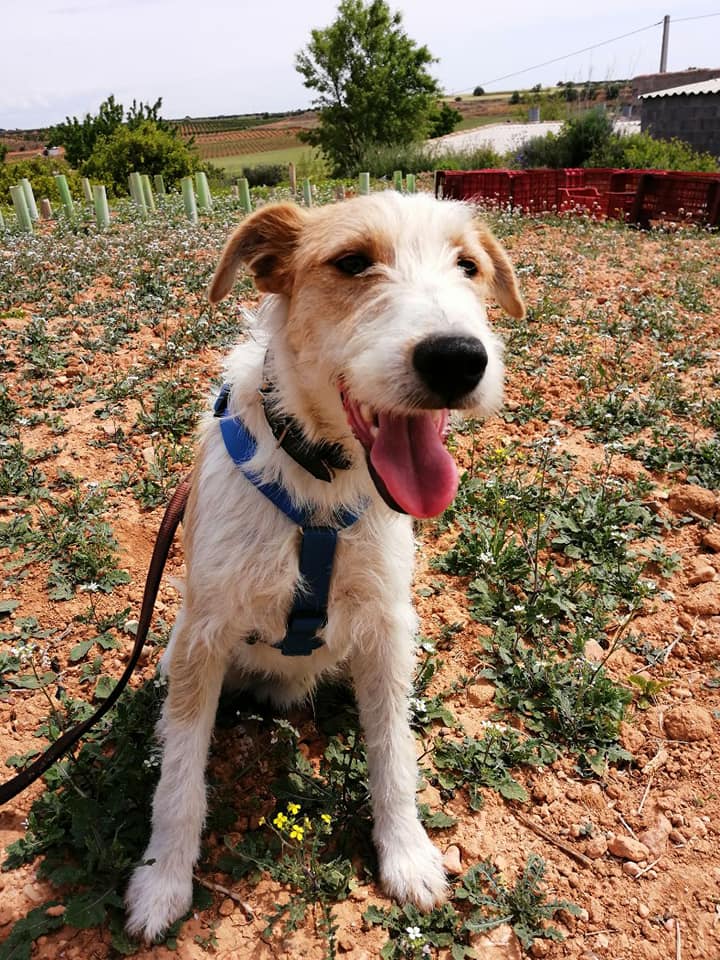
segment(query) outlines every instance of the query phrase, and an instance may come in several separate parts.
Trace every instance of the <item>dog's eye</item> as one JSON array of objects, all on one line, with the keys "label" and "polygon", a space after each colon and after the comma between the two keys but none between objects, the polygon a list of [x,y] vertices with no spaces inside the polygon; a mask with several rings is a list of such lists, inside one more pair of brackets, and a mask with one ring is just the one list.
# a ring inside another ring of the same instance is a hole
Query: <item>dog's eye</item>
[{"label": "dog's eye", "polygon": [[334,266],[346,275],[353,276],[359,275],[369,268],[372,264],[371,260],[363,254],[349,254],[333,262]]},{"label": "dog's eye", "polygon": [[462,269],[467,277],[472,277],[476,275],[478,271],[478,267],[474,261],[466,258],[460,258],[457,264],[460,269]]}]

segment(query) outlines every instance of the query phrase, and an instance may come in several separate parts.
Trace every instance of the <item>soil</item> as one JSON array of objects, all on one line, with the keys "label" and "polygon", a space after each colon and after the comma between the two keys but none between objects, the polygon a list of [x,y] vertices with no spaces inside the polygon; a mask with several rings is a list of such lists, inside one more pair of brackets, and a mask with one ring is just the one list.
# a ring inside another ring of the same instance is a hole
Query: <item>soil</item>
[{"label": "soil", "polygon": [[[590,780],[579,777],[570,758],[521,776],[532,801],[519,808],[487,789],[484,809],[473,813],[460,792],[445,808],[460,819],[456,828],[435,834],[435,841],[465,868],[488,856],[510,878],[533,850],[546,860],[548,890],[581,906],[581,916],[559,918],[564,942],[536,941],[531,956],[585,960],[657,960],[720,957],[720,797],[718,668],[720,659],[720,494],[691,483],[682,470],[671,474],[650,473],[655,486],[648,500],[669,523],[662,545],[682,558],[677,572],[662,582],[662,595],[647,603],[630,627],[630,635],[666,649],[665,659],[651,668],[640,655],[622,647],[609,659],[608,670],[619,682],[641,672],[666,683],[648,708],[631,707],[623,727],[623,743],[635,756],[634,764]],[[675,292],[676,264],[693,264],[708,309],[682,312],[688,346],[701,348],[708,359],[696,389],[716,391],[720,366],[720,286],[710,280],[720,261],[719,237],[698,233],[640,235],[620,228],[575,228],[530,220],[513,226],[504,242],[520,270],[525,297],[538,313],[539,334],[531,355],[539,357],[557,334],[557,316],[540,312],[549,297],[560,303],[562,318],[618,315],[624,304],[648,293],[661,298]],[[232,899],[216,891],[214,905],[183,926],[175,953],[165,947],[142,949],[141,958],[202,958],[209,953],[197,940],[215,934],[217,958],[299,958],[321,960],[325,949],[311,922],[287,938],[262,941],[263,918],[288,892],[267,879],[256,886],[240,881],[233,889],[252,906],[256,919],[250,920]],[[42,462],[49,478],[65,467],[90,482],[119,481],[124,468],[108,427],[122,427],[139,459],[149,440],[133,430],[138,406],[131,403],[111,421],[98,419],[91,391],[81,404],[63,412],[71,431],[54,438],[46,424],[27,427],[24,441],[37,450],[58,443],[56,459]],[[477,668],[474,653],[483,630],[470,618],[464,580],[431,570],[430,560],[453,539],[427,522],[419,527],[417,598],[423,634],[436,638],[445,625],[461,623],[432,689],[444,689],[456,678]],[[536,374],[526,352],[518,365],[510,358],[507,391],[508,408],[517,408],[529,388],[539,392],[552,420],[566,424],[561,447],[577,458],[574,473],[579,482],[590,479],[604,461],[604,449],[564,418],[577,397],[576,360],[552,354]],[[113,500],[112,526],[131,582],[97,598],[101,611],[139,610],[143,582],[161,510],[144,511],[129,491]],[[83,635],[73,618],[87,606],[87,596],[56,604],[48,599],[45,566],[39,564],[13,592],[22,613],[57,631],[52,653],[64,666],[64,683],[74,696],[88,697],[67,654]],[[358,960],[378,957],[386,934],[361,920],[369,903],[389,904],[373,883],[362,885],[335,908],[340,956]],[[91,366],[96,377],[117,367],[127,370],[152,341],[160,344],[181,320],[171,314],[161,332],[143,326],[116,354],[90,355],[76,338],[70,363],[49,386],[67,392]],[[36,747],[34,732],[48,710],[43,692],[18,690],[0,696],[0,758]],[[14,922],[53,894],[31,865],[0,874],[0,942]],[[65,927],[37,942],[31,955],[38,958],[104,958],[112,955],[107,933]],[[494,716],[492,685],[479,680],[449,696],[448,705],[470,734],[480,734],[481,722]],[[495,418],[484,427],[480,441],[487,450],[514,441],[527,444],[548,432],[546,418],[517,423]],[[21,837],[29,806],[42,787],[36,784],[0,811],[0,846]],[[160,593],[158,613],[171,623],[180,603],[172,578],[182,576],[182,548],[176,543]],[[625,345],[625,361],[646,381],[655,367],[658,343],[640,339]],[[185,374],[207,383],[217,375],[221,352],[205,347],[183,362]],[[616,346],[597,330],[588,341],[585,362],[612,364]],[[508,958],[521,955],[516,941],[477,945],[479,957]],[[624,478],[647,474],[636,460],[617,455],[611,471]],[[106,655],[105,670],[115,677],[121,672],[130,644]],[[135,682],[152,677],[160,650],[150,647]],[[311,755],[319,749],[308,714],[297,716]],[[98,277],[82,297],[109,297],[107,278]],[[234,732],[218,731],[215,752],[221,761]],[[469,438],[459,435],[458,460],[470,466]],[[512,343],[512,326],[493,308],[493,318]],[[436,807],[438,794],[430,786],[421,798]],[[35,305],[17,303],[22,318],[28,319]],[[220,873],[204,878],[221,886],[231,882]],[[19,389],[20,367],[4,376]],[[200,309],[199,295],[192,293],[186,310]],[[206,264],[218,255],[210,248],[198,255]],[[12,515],[12,503],[1,504],[3,520]]]}]

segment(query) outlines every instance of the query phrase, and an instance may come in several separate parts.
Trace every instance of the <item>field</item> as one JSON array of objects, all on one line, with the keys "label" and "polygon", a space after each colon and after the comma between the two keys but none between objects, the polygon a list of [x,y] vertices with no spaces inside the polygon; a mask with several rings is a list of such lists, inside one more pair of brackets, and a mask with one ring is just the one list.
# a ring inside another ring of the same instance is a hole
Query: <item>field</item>
[{"label": "field", "polygon": [[[155,670],[180,602],[174,579],[184,573],[181,541],[172,548],[147,652],[121,707],[67,760],[0,812],[0,844],[8,849],[0,884],[0,960],[118,957],[242,960],[349,958],[517,960],[521,955],[579,960],[706,960],[720,955],[720,771],[717,764],[720,673],[720,292],[718,235],[687,228],[647,233],[579,218],[527,218],[491,211],[486,216],[511,253],[529,309],[526,320],[510,322],[493,304],[490,318],[506,340],[507,403],[500,417],[455,426],[450,445],[465,474],[455,503],[441,519],[419,524],[415,596],[422,622],[413,716],[423,777],[417,801],[452,876],[453,897],[428,916],[393,906],[375,884],[364,754],[351,694],[340,686],[320,690],[312,707],[278,718],[243,700],[222,704],[209,768],[211,811],[199,866],[195,909],[164,944],[144,949],[124,937],[121,892],[144,845],[159,754],[150,732],[164,692]],[[234,201],[218,197],[214,212],[191,227],[173,197],[156,217],[141,223],[124,207],[108,232],[59,224],[32,237],[0,236],[0,564],[0,753],[8,776],[111,689],[130,653],[149,558],[164,503],[193,460],[193,427],[221,379],[221,360],[229,345],[247,335],[242,309],[258,302],[248,277],[213,311],[203,295],[225,237],[240,215]]]}]

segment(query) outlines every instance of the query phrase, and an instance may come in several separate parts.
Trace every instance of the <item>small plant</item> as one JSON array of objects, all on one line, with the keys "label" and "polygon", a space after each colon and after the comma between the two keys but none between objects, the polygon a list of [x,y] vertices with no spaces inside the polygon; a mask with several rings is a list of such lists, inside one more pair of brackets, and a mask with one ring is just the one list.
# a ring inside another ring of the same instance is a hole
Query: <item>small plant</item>
[{"label": "small plant", "polygon": [[[476,932],[509,922],[525,949],[529,949],[537,938],[542,938],[556,941],[564,939],[557,929],[547,924],[559,910],[563,910],[575,916],[579,914],[579,908],[568,901],[552,899],[548,900],[542,886],[545,869],[544,861],[537,854],[531,854],[523,870],[511,888],[506,885],[497,869],[489,861],[485,861],[472,868],[463,878],[462,883],[455,894],[456,898],[480,908],[481,917],[476,914],[465,921],[465,929]],[[489,919],[482,919],[482,914],[489,915]]]},{"label": "small plant", "polygon": [[551,746],[525,737],[506,725],[488,721],[484,723],[484,734],[482,740],[466,737],[459,741],[446,737],[436,740],[432,753],[433,764],[437,771],[436,780],[443,790],[452,792],[463,786],[467,786],[470,808],[477,810],[483,806],[482,787],[494,788],[506,799],[527,801],[528,795],[525,789],[510,773],[510,769],[522,765],[551,763],[557,755]]},{"label": "small plant", "polygon": [[503,924],[510,924],[525,949],[529,949],[536,939],[563,940],[561,933],[548,923],[561,910],[577,916],[580,909],[566,900],[548,899],[542,884],[546,864],[538,855],[531,854],[512,887],[507,886],[496,867],[489,861],[481,862],[467,872],[454,892],[453,902],[427,913],[420,913],[413,905],[383,909],[372,906],[364,913],[364,920],[387,929],[389,938],[379,955],[385,960],[425,960],[432,952],[432,948],[448,948],[453,960],[470,960],[478,955],[470,944],[471,935],[481,933]]}]

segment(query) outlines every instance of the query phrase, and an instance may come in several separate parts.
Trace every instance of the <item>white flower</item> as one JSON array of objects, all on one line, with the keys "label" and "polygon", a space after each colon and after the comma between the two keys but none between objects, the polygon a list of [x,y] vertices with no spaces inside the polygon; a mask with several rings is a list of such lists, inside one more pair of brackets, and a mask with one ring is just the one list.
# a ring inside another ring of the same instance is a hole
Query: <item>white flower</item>
[{"label": "white flower", "polygon": [[418,926],[411,926],[405,929],[408,937],[411,941],[422,939],[422,934]]}]

